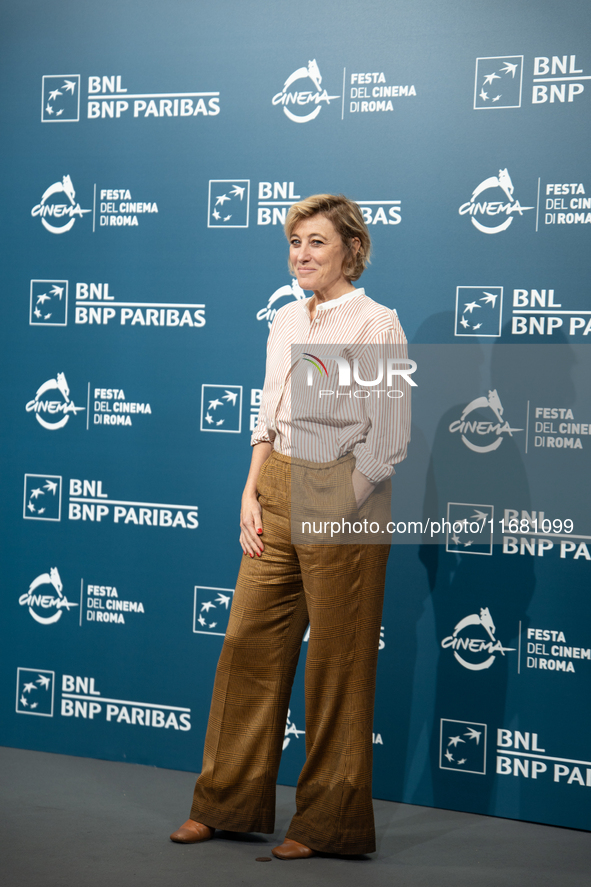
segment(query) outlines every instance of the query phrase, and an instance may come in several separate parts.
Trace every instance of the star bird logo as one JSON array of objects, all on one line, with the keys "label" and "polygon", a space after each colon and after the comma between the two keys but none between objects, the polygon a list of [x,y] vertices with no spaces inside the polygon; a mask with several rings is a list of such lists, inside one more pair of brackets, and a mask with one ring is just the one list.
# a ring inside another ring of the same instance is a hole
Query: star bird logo
[{"label": "star bird logo", "polygon": [[23,518],[28,519],[57,521],[61,520],[61,498],[62,480],[61,476],[55,476],[31,474],[25,474],[24,485]]},{"label": "star bird logo", "polygon": [[449,502],[447,508],[447,521],[449,525],[446,542],[446,551],[464,554],[479,555],[493,555],[493,545],[494,507],[490,505],[478,505]]},{"label": "star bird logo", "polygon": [[249,204],[250,180],[233,179],[231,180],[210,180],[209,185],[208,214],[208,228],[243,228],[248,227],[249,217]]},{"label": "star bird logo", "polygon": [[30,280],[30,308],[29,321],[30,325],[43,326],[67,326],[68,280]]},{"label": "star bird logo", "polygon": [[464,336],[497,337],[501,335],[502,317],[503,287],[490,287],[458,286],[456,290],[455,336]]},{"label": "star bird logo", "polygon": [[460,771],[474,774],[485,775],[486,769],[486,757],[487,725],[479,723],[441,719],[440,726],[440,756],[439,765],[441,769]]},{"label": "star bird logo", "polygon": [[35,715],[53,717],[53,707],[55,676],[55,672],[42,669],[18,668],[17,673],[16,696],[16,712],[22,714]]},{"label": "star bird logo", "polygon": [[517,108],[521,107],[523,62],[523,56],[507,56],[505,57],[491,57],[477,58],[474,91],[474,109],[479,110],[486,109]]},{"label": "star bird logo", "polygon": [[230,589],[196,586],[194,590],[194,609],[193,632],[199,634],[211,634],[224,637],[226,632],[234,590]]},{"label": "star bird logo", "polygon": [[201,420],[201,430],[234,433],[240,433],[241,429],[242,399],[242,386],[229,385],[229,386],[205,384],[202,387]]},{"label": "star bird logo", "polygon": [[80,75],[45,75],[42,79],[42,110],[41,119],[44,123],[67,122],[79,122],[80,96]]}]

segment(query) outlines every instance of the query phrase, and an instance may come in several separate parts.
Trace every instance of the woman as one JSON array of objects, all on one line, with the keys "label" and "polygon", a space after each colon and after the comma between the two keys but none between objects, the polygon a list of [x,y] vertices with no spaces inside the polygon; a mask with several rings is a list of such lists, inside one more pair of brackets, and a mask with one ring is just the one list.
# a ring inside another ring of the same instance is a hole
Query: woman
[{"label": "woman", "polygon": [[[343,357],[355,363],[355,377],[361,379],[362,363],[378,366],[369,347],[405,359],[407,343],[395,312],[374,302],[351,284],[361,276],[370,254],[370,238],[358,205],[341,196],[316,195],[291,206],[284,228],[290,245],[289,264],[303,290],[313,291],[312,298],[288,304],[277,313],[269,335],[266,376],[259,419],[252,440],[252,462],[242,499],[240,543],[244,553],[224,645],[217,669],[201,774],[196,784],[191,817],[170,839],[187,844],[212,838],[216,829],[271,833],[274,828],[275,787],[293,678],[304,633],[310,624],[306,669],[306,760],[296,791],[297,810],[283,844],[272,851],[280,859],[307,858],[317,852],[357,854],[375,851],[371,782],[373,703],[388,545],[319,535],[302,539],[299,525],[292,528],[293,500],[298,499],[298,519],[309,505],[315,516],[323,509],[361,521],[371,502],[388,502],[393,465],[405,457],[410,425],[409,395],[399,390],[395,398],[371,397],[374,375],[365,375],[367,390],[358,398],[339,388]],[[321,390],[312,374],[315,368],[321,372]]]}]

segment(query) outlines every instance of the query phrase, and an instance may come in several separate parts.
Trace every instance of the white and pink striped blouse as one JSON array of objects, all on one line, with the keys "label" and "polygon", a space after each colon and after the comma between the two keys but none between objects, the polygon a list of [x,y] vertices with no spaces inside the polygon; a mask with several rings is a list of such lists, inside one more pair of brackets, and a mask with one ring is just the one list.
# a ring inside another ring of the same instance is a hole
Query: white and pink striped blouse
[{"label": "white and pink striped blouse", "polygon": [[[278,312],[272,324],[268,340],[266,373],[261,406],[251,443],[270,442],[279,453],[317,463],[330,462],[352,452],[359,471],[375,484],[394,474],[394,465],[405,458],[410,434],[410,386],[401,377],[395,384],[396,390],[387,387],[386,372],[380,384],[380,366],[386,367],[388,357],[404,361],[407,357],[406,338],[395,311],[372,301],[361,288],[317,306],[315,319],[311,320],[308,308],[311,299],[288,304]],[[338,362],[332,357],[344,357],[353,368],[352,386],[344,385]],[[355,384],[355,376],[362,384]]]}]

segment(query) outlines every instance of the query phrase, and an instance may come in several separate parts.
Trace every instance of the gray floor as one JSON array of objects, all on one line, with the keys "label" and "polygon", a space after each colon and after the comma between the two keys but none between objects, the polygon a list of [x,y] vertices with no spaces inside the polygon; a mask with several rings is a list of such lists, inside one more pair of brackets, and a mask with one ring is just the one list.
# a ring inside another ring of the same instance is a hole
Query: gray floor
[{"label": "gray floor", "polygon": [[224,836],[202,845],[184,846],[171,843],[167,835],[185,820],[194,780],[190,773],[0,747],[1,821],[0,832],[0,882],[3,887],[140,887],[211,887],[242,885],[354,887],[510,887],[583,887],[591,885],[591,833],[379,801],[375,802],[379,852],[364,859],[315,858],[296,862],[256,862],[256,856],[270,856],[270,850],[281,840],[294,808],[294,788],[279,787],[276,836]]}]

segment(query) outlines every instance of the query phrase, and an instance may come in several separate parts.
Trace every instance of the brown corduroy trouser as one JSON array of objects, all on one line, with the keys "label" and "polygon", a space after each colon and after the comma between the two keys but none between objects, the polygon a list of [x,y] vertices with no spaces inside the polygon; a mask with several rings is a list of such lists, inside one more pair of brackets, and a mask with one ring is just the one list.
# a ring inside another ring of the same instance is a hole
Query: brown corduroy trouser
[{"label": "brown corduroy trouser", "polygon": [[[376,671],[388,545],[354,544],[336,545],[292,544],[290,504],[291,460],[274,452],[263,466],[257,487],[263,511],[264,553],[260,558],[243,557],[226,636],[217,669],[206,738],[202,773],[197,781],[190,818],[216,828],[234,831],[271,833],[274,829],[275,790],[290,697],[302,639],[309,621],[310,633],[306,665],[306,762],[301,772],[296,793],[296,812],[286,836],[319,851],[346,854],[375,852],[375,836],[371,789],[372,759],[372,729]],[[349,484],[355,461],[351,455],[332,463],[308,464],[311,472],[318,471],[323,483]]]}]

